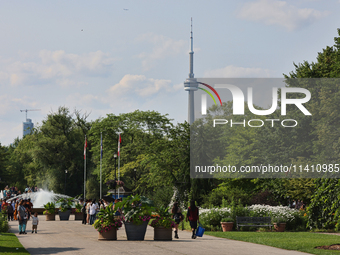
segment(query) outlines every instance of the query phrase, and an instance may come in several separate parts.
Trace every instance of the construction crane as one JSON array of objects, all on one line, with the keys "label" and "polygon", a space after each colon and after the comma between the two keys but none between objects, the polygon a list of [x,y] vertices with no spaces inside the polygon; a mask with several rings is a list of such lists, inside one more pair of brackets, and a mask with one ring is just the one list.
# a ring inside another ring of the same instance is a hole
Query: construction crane
[{"label": "construction crane", "polygon": [[26,122],[27,120],[27,112],[30,111],[39,111],[42,109],[27,109],[23,110],[19,110],[22,112],[26,112]]}]

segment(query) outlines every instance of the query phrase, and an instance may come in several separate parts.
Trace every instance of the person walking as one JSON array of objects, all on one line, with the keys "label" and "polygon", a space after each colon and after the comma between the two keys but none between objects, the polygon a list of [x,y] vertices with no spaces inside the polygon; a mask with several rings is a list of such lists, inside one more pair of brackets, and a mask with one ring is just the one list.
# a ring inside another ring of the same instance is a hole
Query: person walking
[{"label": "person walking", "polygon": [[7,205],[7,209],[8,221],[12,220],[13,222],[14,218],[14,210],[12,205],[10,201]]},{"label": "person walking", "polygon": [[27,220],[30,220],[32,210],[33,206],[33,205],[30,198],[28,198],[26,202],[26,206],[25,207],[27,208],[28,218]]},{"label": "person walking", "polygon": [[19,204],[18,200],[15,204],[14,216],[14,220],[17,221],[18,219],[18,210]]},{"label": "person walking", "polygon": [[94,199],[91,204],[90,207],[90,212],[89,210],[90,216],[90,225],[94,225],[93,224],[95,220],[96,214],[98,210],[98,207],[99,209],[97,202],[96,204],[96,199]]},{"label": "person walking", "polygon": [[26,231],[27,215],[27,211],[25,207],[24,206],[24,202],[22,199],[19,204],[18,212],[19,226],[19,234],[27,234]]},{"label": "person walking", "polygon": [[87,216],[86,219],[86,223],[89,224],[90,220],[90,213],[89,213],[92,200],[93,199],[88,199],[86,206],[86,212]]},{"label": "person walking", "polygon": [[182,215],[181,210],[178,205],[178,202],[175,202],[173,206],[171,211],[172,215],[172,217],[175,221],[175,237],[176,239],[180,238],[178,236],[178,227],[180,223],[183,219],[183,213]]},{"label": "person walking", "polygon": [[196,201],[192,200],[190,202],[190,207],[188,208],[186,217],[186,221],[187,223],[189,219],[191,230],[192,228],[192,239],[195,239],[196,237],[195,230],[196,232],[197,226],[197,222],[199,222],[199,209],[196,207],[195,202]]},{"label": "person walking", "polygon": [[82,199],[80,199],[80,203],[82,206],[81,213],[82,211],[82,217],[83,215],[82,220],[82,224],[85,224],[86,226],[86,201],[85,201]]}]

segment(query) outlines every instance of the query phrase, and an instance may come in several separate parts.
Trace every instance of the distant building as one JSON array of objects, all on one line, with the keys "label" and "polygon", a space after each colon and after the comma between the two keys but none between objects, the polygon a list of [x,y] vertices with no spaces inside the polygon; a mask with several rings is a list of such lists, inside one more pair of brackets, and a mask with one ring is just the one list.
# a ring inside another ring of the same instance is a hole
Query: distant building
[{"label": "distant building", "polygon": [[33,124],[31,119],[26,119],[26,122],[23,122],[23,136],[24,136],[31,133],[33,131],[34,125],[35,124]]}]

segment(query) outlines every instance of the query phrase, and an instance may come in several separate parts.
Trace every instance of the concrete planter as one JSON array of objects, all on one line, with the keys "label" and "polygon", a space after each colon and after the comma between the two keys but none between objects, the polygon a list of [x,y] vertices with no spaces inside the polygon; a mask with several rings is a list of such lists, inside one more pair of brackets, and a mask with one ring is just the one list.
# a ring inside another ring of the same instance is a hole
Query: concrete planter
[{"label": "concrete planter", "polygon": [[98,240],[117,240],[117,230],[118,229],[114,228],[109,231],[105,232],[97,232],[99,233]]},{"label": "concrete planter", "polygon": [[75,213],[75,220],[82,220],[83,218],[83,213]]},{"label": "concrete planter", "polygon": [[46,221],[55,221],[55,214],[46,214]]},{"label": "concrete planter", "polygon": [[148,223],[148,221],[144,221],[141,225],[136,225],[130,222],[124,222],[126,234],[128,240],[144,240],[145,235]]},{"label": "concrete planter", "polygon": [[154,227],[154,240],[157,241],[171,241],[172,239],[172,228],[156,227]]},{"label": "concrete planter", "polygon": [[71,210],[68,210],[65,212],[58,211],[59,216],[60,220],[69,220],[70,214],[71,214]]}]

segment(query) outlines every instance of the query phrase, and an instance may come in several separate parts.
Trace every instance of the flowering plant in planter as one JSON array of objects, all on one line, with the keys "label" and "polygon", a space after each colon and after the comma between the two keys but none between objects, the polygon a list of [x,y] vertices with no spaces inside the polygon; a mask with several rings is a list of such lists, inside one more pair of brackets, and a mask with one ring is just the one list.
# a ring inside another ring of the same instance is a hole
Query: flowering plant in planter
[{"label": "flowering plant in planter", "polygon": [[97,219],[94,223],[94,228],[98,230],[97,231],[101,233],[103,232],[107,232],[113,229],[117,229],[121,227],[122,226],[122,222],[120,218],[116,216],[115,215],[115,211],[113,208],[112,203],[105,208],[101,208],[97,215]]},{"label": "flowering plant in planter", "polygon": [[143,196],[139,196],[139,195],[134,196],[130,195],[129,197],[123,199],[123,201],[115,204],[115,208],[122,208],[122,211],[124,215],[123,220],[125,222],[131,222],[137,225],[139,225],[146,221],[148,221],[151,219],[151,215],[154,210],[153,203],[151,200]]},{"label": "flowering plant in planter", "polygon": [[150,226],[155,227],[153,228],[157,227],[172,228],[176,226],[175,222],[174,221],[171,217],[173,215],[169,212],[169,208],[166,208],[162,206],[157,210],[157,216],[154,218],[150,224]]},{"label": "flowering plant in planter", "polygon": [[155,227],[173,228],[176,226],[175,222],[170,218],[157,217],[156,219],[153,219],[150,225],[150,226]]},{"label": "flowering plant in planter", "polygon": [[106,182],[106,186],[107,185],[109,189],[116,189],[116,187],[122,187],[124,186],[124,182],[122,181],[114,180],[110,180]]},{"label": "flowering plant in planter", "polygon": [[80,203],[76,203],[75,206],[75,208],[72,208],[72,213],[81,213],[82,211],[82,207],[83,207]]},{"label": "flowering plant in planter", "polygon": [[45,210],[43,212],[44,215],[49,214],[55,214],[55,203],[51,202],[48,202],[48,203],[44,205]]},{"label": "flowering plant in planter", "polygon": [[65,212],[72,209],[73,199],[74,198],[61,198],[56,202],[59,203],[60,203],[59,211],[61,212]]}]

